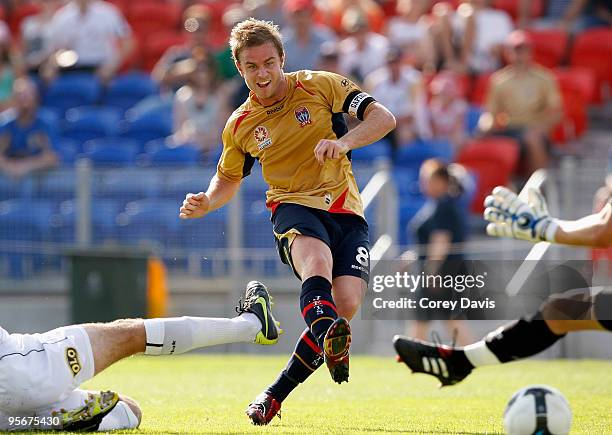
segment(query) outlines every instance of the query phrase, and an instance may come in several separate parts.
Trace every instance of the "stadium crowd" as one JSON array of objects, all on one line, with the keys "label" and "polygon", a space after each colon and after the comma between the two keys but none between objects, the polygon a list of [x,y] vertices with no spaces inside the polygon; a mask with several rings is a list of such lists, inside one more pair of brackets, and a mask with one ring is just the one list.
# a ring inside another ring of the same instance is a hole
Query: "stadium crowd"
[{"label": "stadium crowd", "polygon": [[[286,44],[285,71],[320,68],[345,75],[361,85],[395,114],[399,126],[381,142],[354,152],[354,161],[371,161],[380,156],[392,157],[400,193],[412,196],[421,163],[430,158],[460,163],[476,176],[477,186],[470,200],[472,212],[480,212],[482,200],[494,185],[507,185],[511,179],[523,179],[534,170],[551,164],[555,151],[584,134],[588,126],[587,106],[608,101],[612,82],[612,2],[604,0],[451,0],[446,2],[427,0],[250,0],[238,1],[138,0],[4,0],[0,12],[0,173],[16,180],[36,171],[61,165],[70,167],[81,156],[89,157],[95,165],[148,166],[214,165],[221,152],[220,133],[227,117],[249,94],[234,65],[226,39],[233,25],[249,16],[271,20],[280,25]],[[417,210],[419,206],[402,202],[402,207]]]}]

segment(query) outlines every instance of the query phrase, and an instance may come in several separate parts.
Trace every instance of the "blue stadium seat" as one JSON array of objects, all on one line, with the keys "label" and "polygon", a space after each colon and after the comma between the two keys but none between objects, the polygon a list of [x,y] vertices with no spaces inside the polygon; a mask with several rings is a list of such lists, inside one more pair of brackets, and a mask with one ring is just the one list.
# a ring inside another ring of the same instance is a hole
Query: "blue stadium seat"
[{"label": "blue stadium seat", "polygon": [[58,155],[61,162],[62,166],[70,167],[74,165],[75,162],[78,155],[82,152],[82,148],[78,142],[74,140],[60,137],[54,143],[54,150]]},{"label": "blue stadium seat", "polygon": [[200,161],[200,151],[194,147],[187,145],[183,145],[175,147],[165,147],[157,150],[145,156],[145,162],[152,166],[180,167],[197,166]]},{"label": "blue stadium seat", "polygon": [[0,240],[42,241],[47,239],[50,234],[49,229],[50,220],[53,213],[53,202],[46,199],[37,199],[35,202],[28,199],[14,199],[0,202]]},{"label": "blue stadium seat", "polygon": [[196,193],[205,190],[207,186],[203,180],[209,180],[215,173],[216,168],[203,169],[199,168],[192,169],[186,168],[179,171],[164,171],[168,176],[163,182],[163,188],[159,195],[165,198],[174,200],[179,202],[183,201],[187,193]]},{"label": "blue stadium seat", "polygon": [[14,179],[0,174],[0,201],[18,198],[26,198],[31,197],[35,188],[35,177],[31,176],[27,176],[21,179]]},{"label": "blue stadium seat", "polygon": [[270,212],[265,206],[264,201],[256,201],[254,204],[253,202],[244,215],[242,220],[243,224],[244,248],[274,248],[274,237],[270,220]]},{"label": "blue stadium seat", "polygon": [[153,140],[168,137],[172,132],[172,112],[171,107],[163,106],[153,107],[152,109],[134,114],[128,112],[126,115],[126,120],[121,123],[119,136],[125,138],[133,139],[139,142],[142,147],[148,142]]},{"label": "blue stadium seat", "polygon": [[373,162],[379,158],[390,158],[391,154],[391,146],[388,140],[382,139],[378,141],[369,145],[352,151],[351,154],[351,160],[357,162],[365,161],[366,162]]},{"label": "blue stadium seat", "polygon": [[101,93],[101,86],[99,81],[94,74],[69,73],[58,77],[47,89],[43,98],[43,105],[56,111],[62,118],[68,109],[80,106],[89,105],[94,105],[99,101]]},{"label": "blue stadium seat", "polygon": [[46,172],[39,175],[36,193],[36,198],[44,198],[56,201],[61,201],[74,198],[76,189],[76,173],[74,169],[63,168],[65,169]]},{"label": "blue stadium seat", "polygon": [[162,174],[157,171],[152,171],[140,169],[135,170],[127,168],[120,168],[120,169],[105,171],[95,184],[93,190],[94,199],[112,199],[122,201],[124,204],[138,199],[156,197],[160,196],[163,186],[163,181]]},{"label": "blue stadium seat", "polygon": [[[91,221],[92,241],[95,243],[104,243],[116,239],[116,219],[121,209],[119,200],[95,199],[92,205]],[[51,226],[53,234],[53,241],[60,243],[73,243],[76,241],[75,236],[75,228],[77,221],[77,208],[75,200],[68,200],[61,203],[59,207],[59,212],[52,217],[51,222]]]},{"label": "blue stadium seat", "polygon": [[158,199],[141,199],[143,200],[134,201],[127,204],[124,211],[117,216],[117,233],[120,243],[135,244],[149,243],[158,244],[162,246],[168,246],[176,239],[180,221],[179,222],[178,213],[179,206],[173,201]]},{"label": "blue stadium seat", "polygon": [[151,79],[150,75],[142,72],[132,72],[118,76],[110,82],[103,97],[103,104],[109,106],[118,108],[124,112],[145,98],[158,92],[157,84]]},{"label": "blue stadium seat", "polygon": [[85,152],[78,157],[90,159],[95,166],[129,166],[135,164],[138,151],[137,146],[131,146],[128,144],[121,143],[123,141],[91,141],[85,144]]},{"label": "blue stadium seat", "polygon": [[227,208],[221,208],[207,215],[205,219],[199,220],[182,220],[178,219],[178,207],[174,201],[175,207],[175,218],[179,225],[179,231],[176,239],[171,242],[171,246],[181,247],[187,249],[196,250],[215,249],[228,247],[229,240],[227,233],[227,229],[228,213]]},{"label": "blue stadium seat", "polygon": [[80,144],[92,139],[116,136],[121,115],[117,109],[108,107],[87,106],[69,109],[66,113],[66,117],[62,127],[62,137],[73,139]]},{"label": "blue stadium seat", "polygon": [[453,148],[450,142],[443,140],[438,140],[431,139],[427,140],[421,140],[415,141],[407,145],[401,147],[397,152],[395,162],[399,165],[412,168],[419,168],[424,161],[431,158],[437,158],[445,162],[451,162],[453,155]]}]

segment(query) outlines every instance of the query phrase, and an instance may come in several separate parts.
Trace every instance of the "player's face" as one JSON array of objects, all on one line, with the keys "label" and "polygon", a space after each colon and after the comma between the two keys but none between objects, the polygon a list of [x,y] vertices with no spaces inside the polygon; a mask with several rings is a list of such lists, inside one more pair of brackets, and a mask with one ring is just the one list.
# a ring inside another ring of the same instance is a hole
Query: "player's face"
[{"label": "player's face", "polygon": [[254,92],[262,105],[266,106],[274,103],[284,97],[287,88],[285,79],[282,71],[283,61],[272,41],[258,46],[246,48],[241,51],[236,65],[241,75],[244,79],[249,89]]}]

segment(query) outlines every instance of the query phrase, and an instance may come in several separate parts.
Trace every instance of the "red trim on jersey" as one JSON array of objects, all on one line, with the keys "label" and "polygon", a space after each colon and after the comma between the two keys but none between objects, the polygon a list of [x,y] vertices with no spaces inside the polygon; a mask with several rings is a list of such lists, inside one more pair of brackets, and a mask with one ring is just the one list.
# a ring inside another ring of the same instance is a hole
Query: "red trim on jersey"
[{"label": "red trim on jersey", "polygon": [[330,302],[325,300],[319,300],[313,302],[309,304],[304,308],[302,312],[302,316],[305,317],[307,312],[311,309],[315,307],[315,306],[324,305],[331,307],[336,314],[337,314],[337,312],[336,308],[333,303]]},{"label": "red trim on jersey", "polygon": [[271,211],[271,212],[273,215],[276,209],[280,204],[280,202],[276,202],[273,201],[266,203],[266,207],[268,207]]},{"label": "red trim on jersey", "polygon": [[331,206],[328,210],[328,212],[333,213],[340,213],[355,214],[354,212],[348,209],[344,208],[344,204],[348,191],[348,187],[340,196]]},{"label": "red trim on jersey", "polygon": [[235,134],[239,126],[244,119],[249,115],[251,111],[247,110],[248,111],[243,111],[238,117],[235,124],[233,131],[233,134]]},{"label": "red trim on jersey", "polygon": [[316,93],[312,92],[305,88],[303,84],[298,80],[296,82],[296,88],[300,88],[302,89],[310,95],[316,95]]},{"label": "red trim on jersey", "polygon": [[323,353],[319,346],[310,339],[307,334],[308,331],[306,331],[302,334],[301,338],[312,350],[318,354],[319,354]]}]

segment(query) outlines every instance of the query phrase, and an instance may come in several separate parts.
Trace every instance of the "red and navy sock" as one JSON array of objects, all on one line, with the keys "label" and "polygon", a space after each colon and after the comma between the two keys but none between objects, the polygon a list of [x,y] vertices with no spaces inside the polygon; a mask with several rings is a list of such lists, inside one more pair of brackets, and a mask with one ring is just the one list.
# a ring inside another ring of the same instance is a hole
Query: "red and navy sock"
[{"label": "red and navy sock", "polygon": [[338,317],[336,307],[333,300],[331,291],[332,287],[332,283],[322,276],[313,276],[302,282],[302,289],[300,297],[300,308],[305,321],[316,340],[316,344],[321,348],[323,347],[323,340],[328,329],[331,325]]},{"label": "red and navy sock", "polygon": [[321,350],[317,345],[314,338],[309,329],[306,329],[301,336],[297,343],[293,354],[289,360],[285,368],[274,383],[267,389],[267,393],[274,397],[277,401],[282,402],[299,384],[303,382],[323,364],[323,356]]}]

